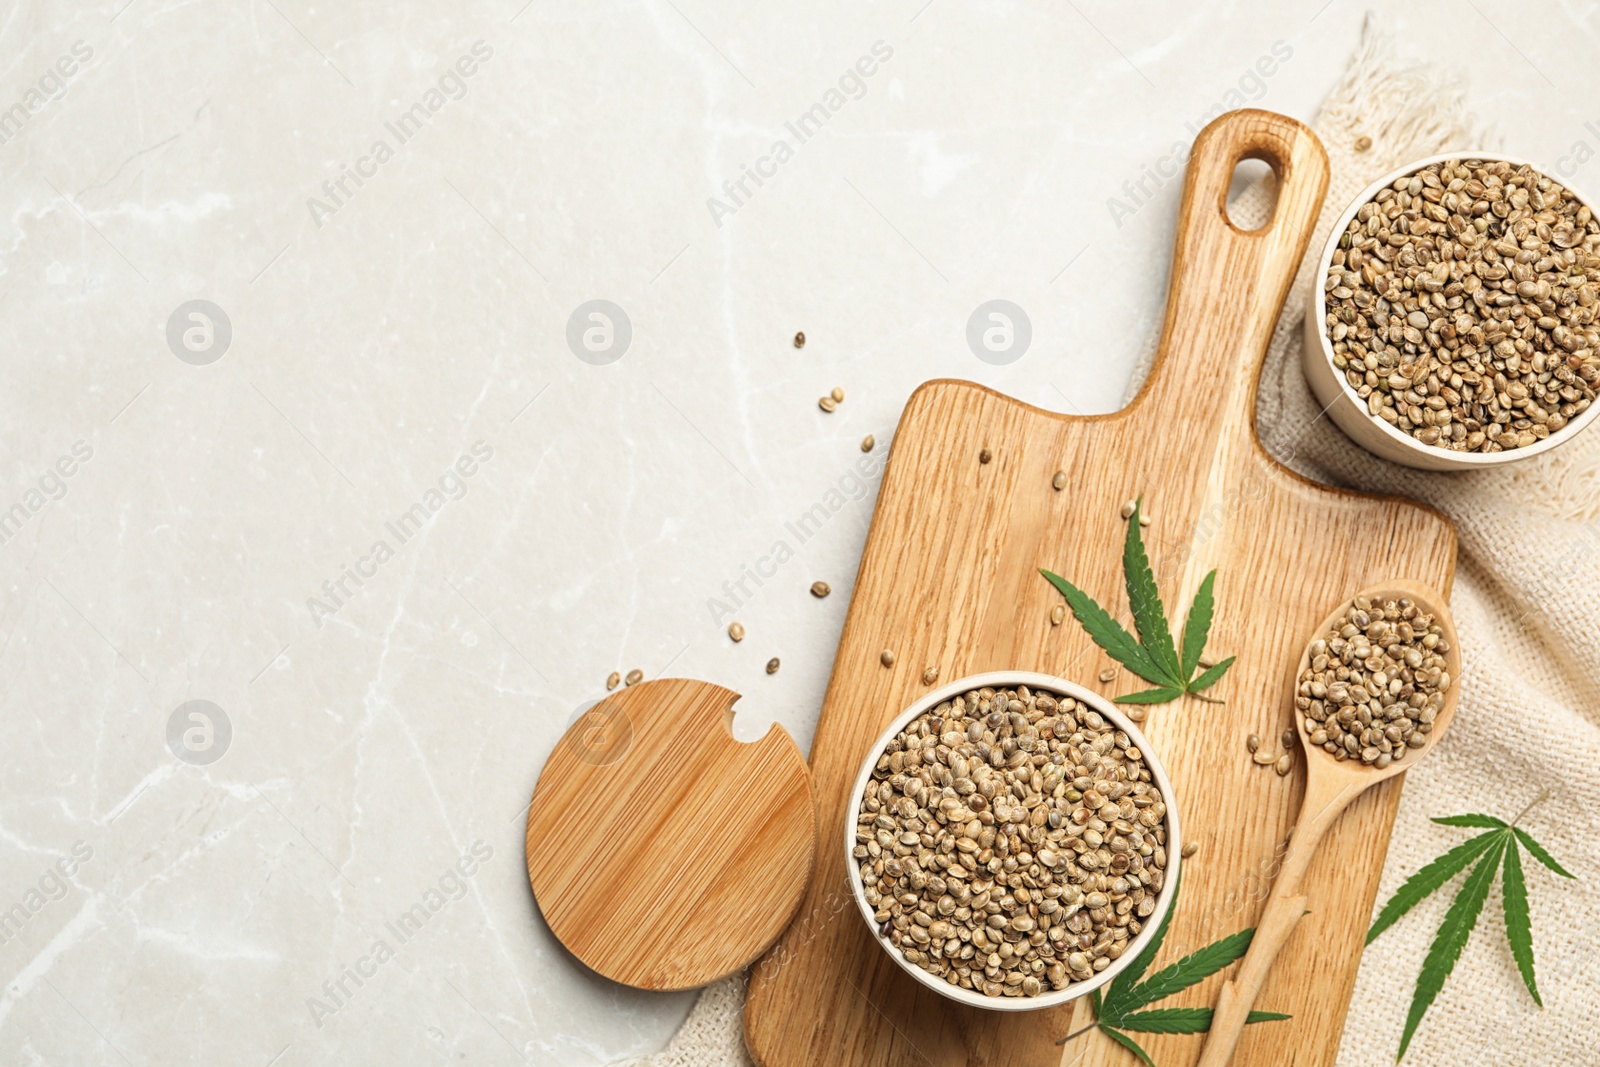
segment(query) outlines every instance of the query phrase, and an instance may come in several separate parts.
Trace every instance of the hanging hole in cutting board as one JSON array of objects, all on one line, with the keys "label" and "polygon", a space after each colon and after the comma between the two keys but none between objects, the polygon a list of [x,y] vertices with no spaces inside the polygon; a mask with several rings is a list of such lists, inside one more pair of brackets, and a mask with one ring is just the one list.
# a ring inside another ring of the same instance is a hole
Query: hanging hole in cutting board
[{"label": "hanging hole in cutting board", "polygon": [[1271,221],[1276,208],[1279,184],[1276,172],[1268,162],[1259,158],[1246,157],[1240,160],[1234,168],[1226,200],[1226,210],[1229,223],[1246,233],[1259,231]]}]

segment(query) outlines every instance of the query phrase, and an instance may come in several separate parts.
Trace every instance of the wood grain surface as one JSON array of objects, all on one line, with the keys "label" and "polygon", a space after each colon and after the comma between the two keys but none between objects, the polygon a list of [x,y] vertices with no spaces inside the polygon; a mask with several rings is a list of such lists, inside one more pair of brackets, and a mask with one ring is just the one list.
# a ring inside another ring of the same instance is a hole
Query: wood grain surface
[{"label": "wood grain surface", "polygon": [[[1303,759],[1287,778],[1252,763],[1243,742],[1251,731],[1273,740],[1292,725],[1292,678],[1300,653],[1318,621],[1356,590],[1389,579],[1416,579],[1448,594],[1455,559],[1455,534],[1439,514],[1413,503],[1334,490],[1302,480],[1264,455],[1253,429],[1256,383],[1265,349],[1325,194],[1328,163],[1313,133],[1292,119],[1258,110],[1220,117],[1197,138],[1187,174],[1162,342],[1149,382],[1129,408],[1105,417],[1071,417],[1037,409],[966,381],[926,382],[910,398],[896,434],[814,742],[811,765],[821,847],[814,877],[797,920],[753,972],[746,1014],[746,1041],[760,1067],[966,1065],[1128,1067],[1131,1054],[1093,1031],[1061,1047],[1056,1042],[1091,1019],[1086,1000],[1048,1011],[1008,1014],[959,1006],[905,977],[875,942],[850,901],[842,842],[848,792],[867,748],[886,723],[921,694],[923,668],[937,665],[942,679],[1005,668],[1054,672],[1113,695],[1147,687],[1124,670],[1110,686],[1095,679],[1111,662],[1071,619],[1053,628],[1048,616],[1061,599],[1036,571],[1043,565],[1069,578],[1130,623],[1120,572],[1123,502],[1141,494],[1153,522],[1145,532],[1163,598],[1176,627],[1206,571],[1217,567],[1217,612],[1208,651],[1240,659],[1212,693],[1228,701],[1221,707],[1189,698],[1152,709],[1145,730],[1170,773],[1187,837],[1201,848],[1184,866],[1183,895],[1158,965],[1256,922],[1305,786]],[[1334,1060],[1402,779],[1363,794],[1329,832],[1302,883],[1313,913],[1295,931],[1256,1007],[1294,1013],[1294,1021],[1249,1027],[1235,1063],[1330,1065]],[[1248,157],[1268,161],[1278,177],[1279,201],[1267,226],[1245,233],[1227,221],[1224,201],[1235,162]],[[1193,1065],[1201,1050],[1201,1036],[1139,1035],[1161,1067]],[[1210,1006],[1226,971],[1168,1003]],[[892,670],[878,664],[884,647],[898,653]],[[1061,492],[1050,487],[1058,469],[1070,478]]]},{"label": "wood grain surface", "polygon": [[740,743],[728,731],[738,694],[710,683],[673,679],[641,683],[613,694],[590,709],[566,732],[541,772],[529,811],[526,840],[529,878],[541,913],[557,938],[584,963],[614,981],[655,990],[691,989],[745,968],[773,943],[798,908],[813,868],[815,838],[806,762],[792,738],[777,725],[756,743]]}]

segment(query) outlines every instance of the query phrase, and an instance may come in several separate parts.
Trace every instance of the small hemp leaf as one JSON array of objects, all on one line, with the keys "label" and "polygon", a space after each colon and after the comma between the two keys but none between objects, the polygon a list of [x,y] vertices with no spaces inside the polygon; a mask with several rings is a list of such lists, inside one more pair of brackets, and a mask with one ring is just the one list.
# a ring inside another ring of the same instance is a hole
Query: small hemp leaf
[{"label": "small hemp leaf", "polygon": [[[1150,943],[1102,992],[1097,989],[1090,995],[1096,1021],[1056,1042],[1060,1046],[1095,1028],[1137,1056],[1147,1067],[1155,1067],[1152,1058],[1128,1033],[1189,1034],[1209,1031],[1214,1010],[1203,1007],[1148,1008],[1151,1004],[1197,984],[1242,957],[1248,949],[1255,932],[1253,928],[1237,932],[1180,959],[1145,979],[1141,980],[1161,948],[1177,906],[1181,873],[1172,886],[1173,901]],[[1290,1019],[1290,1014],[1251,1010],[1246,1024]]]},{"label": "small hemp leaf", "polygon": [[1543,847],[1515,823],[1548,794],[1541,794],[1511,824],[1492,816],[1477,813],[1432,818],[1436,824],[1486,830],[1453,847],[1414,873],[1382,908],[1366,937],[1368,945],[1403,915],[1466,868],[1472,868],[1450,906],[1429,949],[1418,976],[1396,1060],[1403,1058],[1419,1025],[1457,963],[1481,913],[1497,872],[1501,872],[1504,924],[1511,953],[1534,1004],[1544,1007],[1536,985],[1530,913],[1520,851],[1525,848],[1537,861],[1561,877],[1574,878]]},{"label": "small hemp leaf", "polygon": [[1128,520],[1123,555],[1123,566],[1126,589],[1138,636],[1129,633],[1111,614],[1086,593],[1057,574],[1041,569],[1042,576],[1061,592],[1078,623],[1109,656],[1156,687],[1116,697],[1116,703],[1139,704],[1167,703],[1187,693],[1207,702],[1223,703],[1203,693],[1226,674],[1236,658],[1230,657],[1196,674],[1213,619],[1215,570],[1207,574],[1196,593],[1184,626],[1181,649],[1174,642],[1140,530],[1142,498],[1138,499]]}]

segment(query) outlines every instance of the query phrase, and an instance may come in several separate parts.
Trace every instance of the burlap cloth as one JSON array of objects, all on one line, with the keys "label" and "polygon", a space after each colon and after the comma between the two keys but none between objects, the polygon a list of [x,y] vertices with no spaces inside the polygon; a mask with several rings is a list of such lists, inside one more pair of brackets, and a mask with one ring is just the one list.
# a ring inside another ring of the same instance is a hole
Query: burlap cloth
[{"label": "burlap cloth", "polygon": [[[1388,33],[1369,19],[1360,48],[1314,124],[1330,156],[1332,175],[1324,213],[1265,360],[1258,406],[1259,432],[1268,449],[1318,481],[1413,497],[1444,511],[1455,524],[1461,544],[1452,602],[1465,660],[1461,704],[1448,738],[1407,778],[1378,897],[1381,905],[1412,872],[1469,833],[1429,823],[1430,816],[1481,810],[1510,820],[1544,790],[1550,795],[1522,820],[1525,827],[1579,878],[1570,882],[1526,861],[1542,1011],[1529,999],[1507,946],[1496,887],[1459,963],[1412,1041],[1406,1064],[1600,1064],[1600,905],[1589,890],[1600,805],[1600,717],[1600,586],[1595,579],[1600,513],[1600,431],[1525,463],[1482,473],[1428,474],[1388,464],[1358,449],[1320,413],[1300,370],[1304,296],[1317,252],[1342,209],[1374,178],[1413,159],[1456,149],[1489,148],[1465,111],[1462,86],[1447,71],[1398,60]],[[1340,1067],[1393,1064],[1416,977],[1460,876],[1385,933],[1363,956],[1338,1059]],[[745,979],[739,976],[708,987],[665,1052],[635,1062],[636,1067],[749,1067],[741,1026]],[[1265,219],[1271,195],[1259,187],[1243,192],[1233,211],[1237,220]]]}]

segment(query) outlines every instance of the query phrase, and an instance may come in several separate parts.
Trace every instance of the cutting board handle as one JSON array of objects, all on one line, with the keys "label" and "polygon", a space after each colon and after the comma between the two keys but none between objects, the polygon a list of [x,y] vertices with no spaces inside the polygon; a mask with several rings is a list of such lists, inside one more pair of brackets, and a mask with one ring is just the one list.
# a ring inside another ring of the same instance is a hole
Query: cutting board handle
[{"label": "cutting board handle", "polygon": [[[1152,371],[1134,406],[1150,403],[1162,409],[1168,425],[1208,435],[1217,432],[1247,436],[1252,433],[1257,377],[1271,334],[1320,213],[1328,182],[1327,156],[1318,138],[1308,127],[1290,117],[1262,110],[1246,109],[1225,114],[1208,125],[1196,139],[1187,169],[1163,333]],[[1227,195],[1237,163],[1254,158],[1271,165],[1278,183],[1277,203],[1269,220],[1257,230],[1242,230],[1228,218]]]}]

